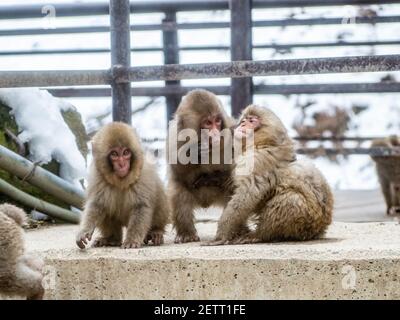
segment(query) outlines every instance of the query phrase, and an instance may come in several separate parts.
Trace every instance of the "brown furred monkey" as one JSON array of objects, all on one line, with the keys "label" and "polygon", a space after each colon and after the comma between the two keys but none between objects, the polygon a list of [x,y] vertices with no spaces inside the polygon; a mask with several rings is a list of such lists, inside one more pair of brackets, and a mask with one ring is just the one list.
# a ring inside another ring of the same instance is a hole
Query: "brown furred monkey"
[{"label": "brown furred monkey", "polygon": [[[80,231],[77,236],[76,242],[79,248],[84,249],[90,240],[96,227],[100,230],[101,236],[93,241],[92,247],[106,246],[118,246],[122,244],[122,248],[138,248],[145,242],[151,241],[155,246],[163,243],[163,238],[169,215],[169,208],[165,192],[161,181],[152,165],[146,161],[138,138],[133,128],[126,124],[115,122],[107,125],[97,132],[92,141],[93,151],[93,158],[88,179],[88,185],[83,218]],[[125,239],[122,243],[123,227],[127,227]]]},{"label": "brown furred monkey", "polygon": [[[330,188],[321,173],[310,163],[296,160],[293,143],[279,118],[270,110],[254,105],[250,105],[243,111],[239,125],[235,130],[235,143],[244,141],[243,152],[235,160],[236,167],[233,175],[234,193],[219,221],[216,239],[210,245],[227,244],[238,244],[262,242],[308,240],[315,239],[323,235],[332,219],[333,203],[333,198]],[[253,216],[256,222],[256,228],[243,237],[238,231]],[[238,174],[238,169],[247,167],[253,169],[245,174]]]},{"label": "brown furred monkey", "polygon": [[[382,192],[384,196],[387,207],[387,214],[390,215],[400,214],[400,156],[372,156],[372,158],[376,164],[376,169],[381,187]],[[373,140],[371,147],[375,148],[379,147],[392,148],[396,148],[400,149],[400,138],[394,135],[387,138]]]},{"label": "brown furred monkey", "polygon": [[[169,178],[168,193],[172,209],[172,221],[177,234],[175,239],[176,243],[200,241],[194,223],[194,209],[199,208],[207,208],[213,205],[220,206],[225,206],[231,194],[230,178],[232,167],[232,160],[224,162],[224,146],[232,149],[230,129],[234,124],[232,119],[226,114],[220,101],[214,94],[208,91],[199,89],[189,92],[182,100],[170,125],[167,143],[167,148],[169,168]],[[178,140],[179,134],[189,130],[198,138],[189,143],[193,149],[192,160],[188,163],[182,163],[180,156],[187,151],[182,151],[183,146],[189,142]],[[210,160],[217,152],[221,155],[219,161]],[[174,151],[177,155],[177,159],[171,159]],[[202,155],[210,162],[200,160]],[[202,143],[201,137],[204,137],[204,131],[206,136]],[[224,132],[229,134],[223,135]]]},{"label": "brown furred monkey", "polygon": [[30,300],[42,300],[44,293],[44,289],[42,285],[43,276],[42,271],[44,265],[43,261],[39,258],[26,254],[24,247],[24,232],[22,227],[26,222],[26,214],[22,209],[10,204],[2,204],[0,207],[0,292],[14,295],[25,296]]}]

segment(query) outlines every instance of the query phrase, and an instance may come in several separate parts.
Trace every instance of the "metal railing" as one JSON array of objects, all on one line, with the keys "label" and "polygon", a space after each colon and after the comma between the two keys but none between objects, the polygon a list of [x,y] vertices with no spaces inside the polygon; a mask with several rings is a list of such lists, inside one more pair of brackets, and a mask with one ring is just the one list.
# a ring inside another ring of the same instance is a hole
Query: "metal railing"
[{"label": "metal railing", "polygon": [[[110,0],[109,5],[102,3],[55,4],[57,16],[110,15],[110,26],[75,27],[41,30],[37,29],[5,30],[0,31],[0,36],[19,35],[75,33],[88,32],[110,32],[111,38],[110,49],[74,49],[38,51],[1,51],[0,55],[100,52],[111,52],[111,66],[108,70],[0,71],[0,87],[20,87],[31,86],[42,87],[100,85],[110,85],[112,88],[54,88],[49,91],[58,96],[112,96],[113,104],[113,120],[131,123],[131,96],[165,96],[167,100],[168,118],[172,115],[182,95],[192,88],[180,86],[181,79],[232,78],[232,86],[206,87],[217,94],[231,94],[232,114],[237,115],[244,106],[252,101],[253,94],[347,93],[364,92],[399,92],[399,83],[306,84],[284,85],[253,85],[251,77],[260,76],[393,71],[400,71],[400,55],[385,55],[329,58],[287,59],[263,61],[252,61],[251,51],[255,48],[289,49],[298,47],[364,45],[399,45],[400,41],[382,41],[322,43],[275,44],[253,45],[251,37],[252,27],[292,26],[297,25],[325,25],[342,23],[340,18],[297,19],[258,21],[251,21],[251,8],[274,8],[308,6],[322,6],[399,3],[396,1],[348,0],[233,0],[144,1]],[[181,29],[210,28],[227,28],[231,28],[231,46],[178,47],[177,31]],[[179,64],[179,50],[231,49],[231,62],[223,63]],[[181,11],[206,10],[227,10],[231,11],[231,22],[191,23],[176,23],[176,12]],[[130,30],[163,30],[163,48],[130,48]],[[132,67],[130,63],[130,54],[132,50],[163,50],[165,66]],[[41,6],[36,5],[18,6],[0,6],[0,19],[41,18]],[[138,13],[153,12],[165,12],[165,18],[161,24],[154,25],[130,25],[130,12]],[[354,17],[356,23],[391,23],[400,21],[399,16],[385,17]],[[165,87],[149,88],[151,87],[131,88],[130,82],[139,82],[161,80],[166,81]],[[360,150],[356,154],[369,153],[368,149]]]}]

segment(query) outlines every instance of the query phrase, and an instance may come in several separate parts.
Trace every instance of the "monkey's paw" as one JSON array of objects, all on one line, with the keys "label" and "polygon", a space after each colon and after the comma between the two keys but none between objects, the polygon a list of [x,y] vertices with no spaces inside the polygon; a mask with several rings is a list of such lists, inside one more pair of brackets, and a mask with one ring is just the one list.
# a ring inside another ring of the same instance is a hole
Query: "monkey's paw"
[{"label": "monkey's paw", "polygon": [[201,240],[197,234],[187,234],[179,235],[179,233],[176,237],[174,242],[176,243],[180,243],[197,242]]},{"label": "monkey's paw", "polygon": [[150,241],[156,246],[162,245],[164,242],[164,232],[162,231],[150,231],[144,241],[147,245]]},{"label": "monkey's paw", "polygon": [[77,235],[76,242],[77,246],[81,249],[85,249],[86,245],[88,244],[92,237],[93,232],[82,231]]},{"label": "monkey's paw", "polygon": [[124,249],[132,249],[139,248],[141,247],[141,243],[137,241],[125,240],[122,245],[121,248]]},{"label": "monkey's paw", "polygon": [[112,238],[108,238],[100,237],[96,239],[95,239],[92,245],[92,247],[108,247],[106,246],[114,247],[119,246],[121,245],[121,241]]}]

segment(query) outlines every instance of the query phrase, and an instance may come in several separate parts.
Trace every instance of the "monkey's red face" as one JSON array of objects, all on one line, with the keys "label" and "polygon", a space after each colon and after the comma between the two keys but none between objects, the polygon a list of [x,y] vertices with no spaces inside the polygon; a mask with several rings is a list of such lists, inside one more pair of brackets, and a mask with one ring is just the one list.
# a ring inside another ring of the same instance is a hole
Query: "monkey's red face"
[{"label": "monkey's red face", "polygon": [[200,124],[201,129],[205,129],[208,130],[208,137],[212,139],[219,139],[220,135],[220,131],[222,130],[222,117],[219,115],[215,115],[213,116],[209,116],[205,118],[203,118]]},{"label": "monkey's red face", "polygon": [[132,153],[130,149],[123,147],[117,147],[111,149],[109,155],[109,159],[112,166],[114,172],[119,178],[123,178],[127,176],[130,170],[131,159],[132,157]]},{"label": "monkey's red face", "polygon": [[248,116],[243,118],[240,123],[238,127],[236,128],[235,133],[239,135],[240,136],[246,136],[247,134],[247,130],[255,131],[260,127],[261,123],[260,124],[260,119],[258,116],[250,115]]}]

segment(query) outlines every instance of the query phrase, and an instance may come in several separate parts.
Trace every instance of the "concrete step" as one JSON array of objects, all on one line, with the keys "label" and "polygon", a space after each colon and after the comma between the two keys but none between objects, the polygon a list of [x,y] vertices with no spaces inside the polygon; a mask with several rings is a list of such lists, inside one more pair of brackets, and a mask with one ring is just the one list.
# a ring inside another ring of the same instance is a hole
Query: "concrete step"
[{"label": "concrete step", "polygon": [[[330,228],[325,238],[317,241],[210,247],[200,246],[200,243],[180,244],[173,244],[174,233],[169,229],[166,244],[160,247],[144,247],[140,249],[125,250],[117,248],[92,248],[82,251],[75,247],[74,240],[77,226],[61,226],[28,232],[26,237],[28,249],[46,259],[46,299],[400,299],[400,226],[397,221],[375,223],[351,223],[335,222]],[[215,233],[216,222],[197,223],[202,241],[211,240]]]}]

